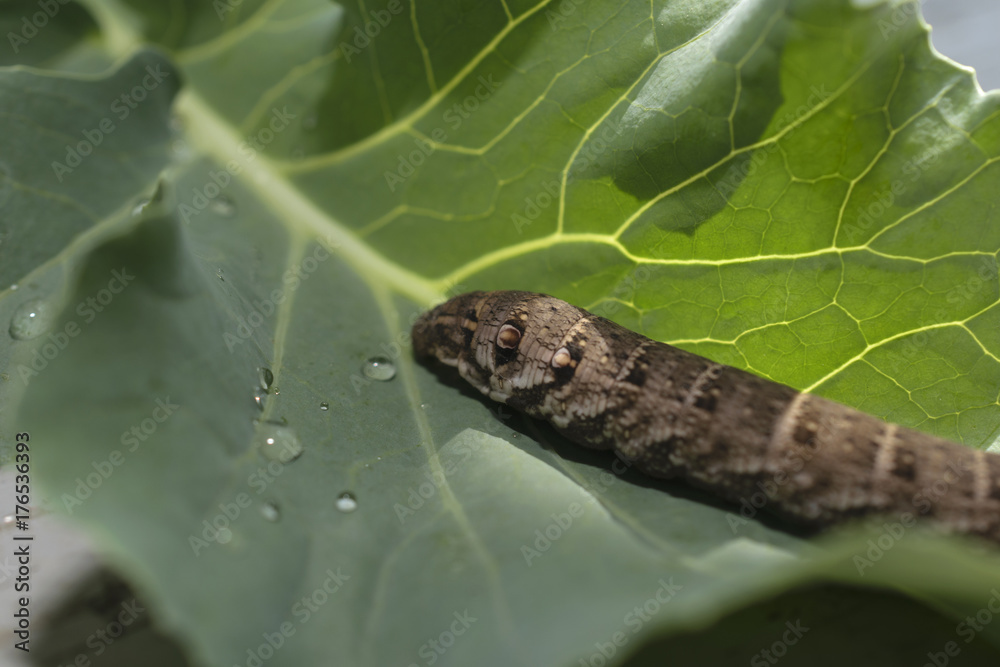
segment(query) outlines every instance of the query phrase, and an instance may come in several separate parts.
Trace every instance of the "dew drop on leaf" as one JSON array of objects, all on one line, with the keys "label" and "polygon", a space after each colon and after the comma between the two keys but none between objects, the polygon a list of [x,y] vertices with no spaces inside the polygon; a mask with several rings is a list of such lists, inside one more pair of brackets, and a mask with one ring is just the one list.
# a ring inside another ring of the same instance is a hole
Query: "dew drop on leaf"
[{"label": "dew drop on leaf", "polygon": [[351,492],[344,492],[338,496],[335,505],[338,510],[344,513],[349,513],[356,510],[358,505],[356,498]]},{"label": "dew drop on leaf", "polygon": [[261,514],[267,521],[276,522],[280,520],[280,511],[277,505],[272,502],[267,502],[261,506]]},{"label": "dew drop on leaf", "polygon": [[220,195],[213,199],[210,205],[210,208],[213,212],[222,217],[230,217],[235,213],[236,209],[234,201],[226,195]]},{"label": "dew drop on leaf", "polygon": [[269,421],[259,425],[257,434],[258,448],[265,458],[283,463],[288,463],[298,458],[303,453],[304,449],[294,430],[286,425]]},{"label": "dew drop on leaf", "polygon": [[374,380],[383,381],[388,381],[395,377],[396,372],[396,368],[393,362],[385,356],[378,356],[367,359],[362,367],[364,375]]},{"label": "dew drop on leaf", "polygon": [[215,538],[217,542],[221,544],[225,544],[231,541],[233,536],[232,532],[227,528],[222,528],[217,531]]},{"label": "dew drop on leaf", "polygon": [[170,143],[171,151],[175,159],[180,162],[184,162],[190,160],[194,155],[194,151],[188,142],[181,138],[175,138]]},{"label": "dew drop on leaf", "polygon": [[272,371],[266,367],[258,367],[258,377],[261,389],[269,389],[274,379]]},{"label": "dew drop on leaf", "polygon": [[56,314],[50,304],[41,299],[32,299],[24,303],[16,309],[12,317],[9,330],[11,337],[18,340],[26,340],[34,338],[51,328]]},{"label": "dew drop on leaf", "polygon": [[328,411],[329,409],[329,403],[327,402],[321,402],[320,405],[320,410],[323,411]]},{"label": "dew drop on leaf", "polygon": [[264,410],[266,401],[268,394],[267,390],[256,387],[254,390],[254,401],[258,408],[262,411]]}]

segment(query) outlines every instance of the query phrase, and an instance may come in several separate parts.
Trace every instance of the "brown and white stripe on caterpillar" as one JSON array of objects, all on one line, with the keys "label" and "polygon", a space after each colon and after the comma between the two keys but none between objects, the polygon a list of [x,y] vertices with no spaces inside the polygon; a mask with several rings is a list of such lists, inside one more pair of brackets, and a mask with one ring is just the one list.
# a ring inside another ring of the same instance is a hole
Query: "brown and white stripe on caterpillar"
[{"label": "brown and white stripe on caterpillar", "polygon": [[549,422],[570,439],[591,448],[610,449],[651,477],[680,478],[734,502],[751,496],[764,486],[770,491],[766,509],[787,520],[818,527],[869,514],[924,515],[944,529],[1000,541],[1000,457],[881,420],[848,407],[650,339],[551,296],[518,291],[464,293],[422,315],[413,328],[413,346],[417,357],[432,357],[457,368],[462,377],[492,399]]}]

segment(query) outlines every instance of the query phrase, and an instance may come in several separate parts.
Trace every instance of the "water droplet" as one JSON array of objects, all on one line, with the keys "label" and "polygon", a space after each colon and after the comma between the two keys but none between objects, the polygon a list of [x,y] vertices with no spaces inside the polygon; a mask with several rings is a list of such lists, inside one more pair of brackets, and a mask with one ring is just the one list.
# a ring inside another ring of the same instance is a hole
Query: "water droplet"
[{"label": "water droplet", "polygon": [[267,502],[261,506],[261,510],[260,511],[262,515],[267,521],[276,522],[280,520],[280,511],[277,505],[272,502]]},{"label": "water droplet", "polygon": [[254,391],[254,402],[262,412],[264,410],[266,401],[268,394],[267,390],[257,387]]},{"label": "water droplet", "polygon": [[320,410],[323,411],[328,411],[329,409],[329,403],[327,402],[321,402],[320,405]]},{"label": "water droplet", "polygon": [[258,376],[261,388],[266,390],[270,387],[274,379],[272,371],[266,367],[258,367]]},{"label": "water droplet", "polygon": [[221,544],[225,544],[231,541],[233,537],[232,532],[227,528],[222,528],[217,531],[215,538],[217,542]]},{"label": "water droplet", "polygon": [[35,338],[51,328],[56,315],[54,309],[45,301],[41,299],[32,299],[24,303],[16,309],[12,318],[9,330],[10,335],[15,339],[24,340]]},{"label": "water droplet", "polygon": [[212,200],[210,207],[213,212],[222,217],[230,217],[235,213],[236,209],[234,201],[226,195],[222,194]]},{"label": "water droplet", "polygon": [[15,284],[11,284],[9,288],[10,291],[15,291],[19,288],[18,284],[14,283]]},{"label": "water droplet", "polygon": [[132,215],[137,216],[143,213],[149,205],[152,199],[149,198],[144,198],[137,203],[131,211]]},{"label": "water droplet", "polygon": [[280,388],[276,386],[275,386],[273,390],[274,395],[279,395],[280,393]]},{"label": "water droplet", "polygon": [[225,282],[223,269],[219,268],[216,273],[218,278],[222,281]]},{"label": "water droplet", "polygon": [[385,356],[377,356],[366,360],[362,367],[362,371],[369,378],[380,381],[388,381],[395,377],[396,372],[396,368],[393,362]]},{"label": "water droplet", "polygon": [[293,429],[277,422],[264,422],[258,429],[258,448],[266,458],[283,463],[288,463],[298,458],[303,453],[304,449]]},{"label": "water droplet", "polygon": [[335,505],[338,510],[344,513],[349,513],[356,510],[358,505],[356,498],[351,492],[343,492],[337,499]]}]

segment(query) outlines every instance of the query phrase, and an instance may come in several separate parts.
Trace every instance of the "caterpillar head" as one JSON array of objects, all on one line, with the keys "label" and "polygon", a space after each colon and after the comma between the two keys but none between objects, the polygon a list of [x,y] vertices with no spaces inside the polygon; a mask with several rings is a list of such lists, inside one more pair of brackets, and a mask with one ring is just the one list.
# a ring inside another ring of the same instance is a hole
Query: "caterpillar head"
[{"label": "caterpillar head", "polygon": [[477,328],[479,311],[485,292],[470,292],[455,297],[424,313],[414,324],[411,330],[414,354],[419,359],[432,357],[449,366],[458,366],[460,357],[470,348]]},{"label": "caterpillar head", "polygon": [[457,367],[461,376],[490,398],[522,409],[538,403],[543,393],[569,380],[582,356],[583,347],[573,338],[565,340],[570,330],[586,312],[548,295],[516,291],[470,292],[458,296],[424,314],[414,325],[412,333],[414,350],[417,357],[434,357],[443,363]]}]

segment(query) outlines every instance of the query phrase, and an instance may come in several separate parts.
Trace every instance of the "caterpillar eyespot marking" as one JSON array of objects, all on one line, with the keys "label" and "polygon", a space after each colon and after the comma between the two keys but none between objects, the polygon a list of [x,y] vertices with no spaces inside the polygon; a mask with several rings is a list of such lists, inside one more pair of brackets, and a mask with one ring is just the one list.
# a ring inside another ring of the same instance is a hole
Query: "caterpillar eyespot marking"
[{"label": "caterpillar eyespot marking", "polygon": [[572,362],[572,358],[568,349],[562,346],[553,356],[551,363],[554,368],[562,368],[567,366]]},{"label": "caterpillar eyespot marking", "polygon": [[502,348],[507,349],[513,349],[517,347],[522,335],[520,331],[512,325],[508,324],[504,324],[500,329],[497,335],[497,345]]}]

